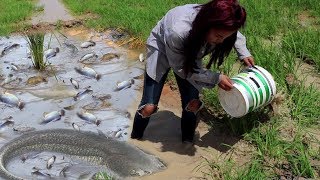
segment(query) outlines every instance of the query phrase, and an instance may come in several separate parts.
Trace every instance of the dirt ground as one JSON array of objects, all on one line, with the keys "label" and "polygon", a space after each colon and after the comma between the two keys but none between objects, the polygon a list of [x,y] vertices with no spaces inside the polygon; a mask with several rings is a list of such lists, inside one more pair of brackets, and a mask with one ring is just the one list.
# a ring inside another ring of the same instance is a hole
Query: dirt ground
[{"label": "dirt ground", "polygon": [[[167,165],[167,169],[161,172],[139,178],[140,179],[204,179],[202,171],[206,171],[209,167],[205,167],[200,169],[198,167],[205,164],[205,159],[204,158],[224,160],[230,150],[228,147],[221,145],[222,143],[232,145],[236,151],[236,159],[237,163],[243,164],[250,159],[250,146],[240,139],[224,133],[216,129],[209,129],[208,125],[202,121],[200,121],[196,131],[196,141],[194,147],[187,146],[181,143],[180,121],[181,109],[180,96],[178,91],[174,91],[167,85],[165,85],[160,100],[158,113],[153,115],[146,130],[142,141],[129,139],[129,143],[133,144],[147,152],[153,154],[161,159]],[[133,103],[129,111],[130,113],[134,114],[141,98],[142,93],[140,92],[135,103]],[[131,125],[133,122],[133,116],[132,118]]]}]

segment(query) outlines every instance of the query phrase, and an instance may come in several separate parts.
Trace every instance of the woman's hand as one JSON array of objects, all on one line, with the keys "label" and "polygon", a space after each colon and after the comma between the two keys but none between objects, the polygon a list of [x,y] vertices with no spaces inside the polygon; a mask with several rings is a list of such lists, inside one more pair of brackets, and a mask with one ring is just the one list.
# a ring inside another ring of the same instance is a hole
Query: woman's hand
[{"label": "woman's hand", "polygon": [[227,91],[230,91],[233,87],[233,83],[229,77],[225,75],[221,74],[220,75],[220,81],[218,85],[219,85],[219,87]]},{"label": "woman's hand", "polygon": [[250,57],[247,57],[241,60],[244,62],[245,66],[246,64],[249,68],[250,67],[254,66],[254,59],[251,55]]}]

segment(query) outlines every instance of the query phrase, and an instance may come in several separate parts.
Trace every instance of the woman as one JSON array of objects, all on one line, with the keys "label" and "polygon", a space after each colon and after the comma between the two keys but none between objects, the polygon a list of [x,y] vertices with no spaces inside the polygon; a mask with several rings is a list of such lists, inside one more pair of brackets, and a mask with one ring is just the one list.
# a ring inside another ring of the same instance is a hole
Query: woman
[{"label": "woman", "polygon": [[[199,92],[203,88],[213,88],[217,83],[223,90],[229,90],[233,87],[231,81],[227,76],[217,72],[213,72],[209,70],[213,63],[217,63],[218,66],[222,64],[223,60],[230,52],[233,46],[237,52],[239,59],[249,66],[253,65],[254,61],[248,49],[247,51],[245,37],[238,30],[244,25],[246,18],[246,12],[244,8],[240,6],[237,0],[213,0],[205,4],[201,5],[191,4],[177,7],[170,10],[158,23],[152,31],[147,41],[147,60],[143,94],[141,102],[135,115],[131,137],[133,139],[141,139],[149,121],[151,115],[156,112],[162,89],[164,85],[169,69],[172,68],[179,88],[182,102],[181,130],[182,132],[182,142],[193,142],[196,126],[196,114],[201,108],[203,104],[199,99]],[[202,59],[206,54],[211,54],[211,58],[205,69],[202,66]]]}]

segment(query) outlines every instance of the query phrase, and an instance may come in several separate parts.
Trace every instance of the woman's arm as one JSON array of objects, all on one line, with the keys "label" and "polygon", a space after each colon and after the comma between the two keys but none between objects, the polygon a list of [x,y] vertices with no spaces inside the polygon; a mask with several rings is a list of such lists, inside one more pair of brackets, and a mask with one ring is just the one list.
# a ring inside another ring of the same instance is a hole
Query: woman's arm
[{"label": "woman's arm", "polygon": [[188,80],[190,83],[200,91],[203,88],[212,88],[217,84],[220,82],[220,73],[212,72],[211,70],[205,69],[202,66],[202,59],[196,60],[196,65],[194,68],[194,72],[190,73],[187,75],[185,74],[183,66],[186,60],[183,49],[184,49],[183,43],[185,39],[185,38],[180,35],[177,32],[173,31],[169,31],[166,33],[168,33],[165,40],[165,45],[166,43],[165,49],[169,64],[171,68],[173,68],[174,72],[180,76],[181,77]]},{"label": "woman's arm", "polygon": [[234,47],[240,60],[242,60],[249,57],[253,57],[252,56],[246,46],[246,39],[244,35],[243,35],[238,31],[237,35],[237,39],[235,43]]}]

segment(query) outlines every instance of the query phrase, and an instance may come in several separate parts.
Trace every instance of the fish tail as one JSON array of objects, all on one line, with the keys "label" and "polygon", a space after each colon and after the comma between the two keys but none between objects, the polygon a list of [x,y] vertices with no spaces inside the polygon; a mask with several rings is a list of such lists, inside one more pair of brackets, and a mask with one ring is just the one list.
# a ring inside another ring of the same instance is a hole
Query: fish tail
[{"label": "fish tail", "polygon": [[57,46],[55,51],[56,53],[60,52],[59,46],[58,48]]}]

